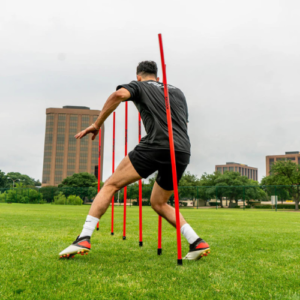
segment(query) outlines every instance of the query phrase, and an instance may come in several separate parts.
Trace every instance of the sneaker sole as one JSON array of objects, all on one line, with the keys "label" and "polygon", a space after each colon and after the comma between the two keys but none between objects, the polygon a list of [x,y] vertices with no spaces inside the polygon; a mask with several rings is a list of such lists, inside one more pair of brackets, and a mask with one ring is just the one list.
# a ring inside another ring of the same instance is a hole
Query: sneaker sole
[{"label": "sneaker sole", "polygon": [[204,256],[208,256],[206,255],[210,254],[210,248],[206,248],[206,249],[190,252],[182,259],[189,260],[198,260],[202,258]]},{"label": "sneaker sole", "polygon": [[60,258],[65,258],[69,259],[70,258],[75,258],[73,257],[77,254],[86,255],[89,253],[90,249],[86,248],[79,247],[74,245],[71,245],[59,254],[60,256]]}]

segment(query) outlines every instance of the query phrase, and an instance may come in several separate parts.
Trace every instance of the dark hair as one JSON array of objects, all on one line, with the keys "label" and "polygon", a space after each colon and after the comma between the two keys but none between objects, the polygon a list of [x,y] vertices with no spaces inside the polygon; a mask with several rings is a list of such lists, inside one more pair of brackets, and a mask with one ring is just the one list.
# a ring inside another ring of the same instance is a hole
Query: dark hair
[{"label": "dark hair", "polygon": [[157,73],[158,69],[157,68],[157,64],[153,61],[143,61],[142,63],[141,61],[137,67],[137,75],[145,76],[150,75],[154,75],[157,79]]}]

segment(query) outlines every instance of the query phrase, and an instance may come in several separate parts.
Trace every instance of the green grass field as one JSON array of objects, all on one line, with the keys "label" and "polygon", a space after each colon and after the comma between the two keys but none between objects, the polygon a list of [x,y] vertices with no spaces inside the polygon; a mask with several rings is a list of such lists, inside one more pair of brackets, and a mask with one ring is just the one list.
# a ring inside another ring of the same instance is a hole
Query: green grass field
[{"label": "green grass field", "polygon": [[[58,253],[72,242],[80,232],[89,208],[88,206],[72,206],[5,204],[0,204],[0,219],[1,237],[0,244],[2,251],[0,262],[0,299],[170,299],[300,299],[299,275],[300,271],[300,214],[291,212],[231,209],[182,209],[184,216],[194,228],[211,246],[211,254],[198,261],[185,261],[183,266],[177,266],[176,234],[173,228],[163,220],[163,256],[157,256],[157,215],[148,207],[143,207],[144,247],[138,247],[138,207],[128,207],[127,232],[127,241],[122,241],[122,222],[123,208],[117,206],[115,216],[115,236],[110,236],[110,209],[101,220],[99,232],[95,231],[92,240],[92,252],[85,256],[76,255],[74,259],[66,260],[58,260]],[[188,245],[182,237],[183,255],[188,251]]]}]

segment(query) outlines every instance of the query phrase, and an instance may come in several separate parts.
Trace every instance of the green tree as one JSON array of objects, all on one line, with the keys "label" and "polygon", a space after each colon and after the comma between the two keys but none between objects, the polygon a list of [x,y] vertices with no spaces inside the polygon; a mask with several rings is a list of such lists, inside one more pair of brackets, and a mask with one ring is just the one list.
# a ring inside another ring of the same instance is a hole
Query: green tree
[{"label": "green tree", "polygon": [[43,199],[43,195],[36,190],[31,188],[28,188],[21,183],[20,184],[16,184],[16,186],[14,189],[10,189],[0,195],[0,202],[17,203],[44,203]]},{"label": "green tree", "polygon": [[76,173],[64,179],[60,185],[58,187],[60,188],[65,186],[72,187],[96,187],[97,185],[97,180],[95,176],[86,172],[81,172],[83,173]]},{"label": "green tree", "polygon": [[[232,172],[228,171],[223,174],[216,172],[212,174],[205,174],[200,178],[200,182],[201,186],[207,186],[207,188],[202,190],[202,197],[211,198],[216,198],[221,200],[225,197],[229,199],[230,203],[234,200],[237,204],[239,199],[244,199],[248,201],[252,199],[257,199],[261,198],[265,196],[265,192],[259,187],[257,182],[247,178],[246,176],[241,176],[240,172]],[[220,204],[223,208],[222,200]]]},{"label": "green tree", "polygon": [[[5,175],[15,181],[20,182],[22,182],[24,186],[30,186],[34,187],[36,182],[35,179],[32,178],[27,175],[19,173],[20,172],[10,172]],[[13,185],[10,179],[10,183],[11,187]]]},{"label": "green tree", "polygon": [[3,173],[0,169],[0,188],[5,188],[9,187],[9,183],[7,179],[7,177],[4,172]]},{"label": "green tree", "polygon": [[280,188],[290,195],[294,199],[295,203],[295,210],[299,210],[300,190],[300,166],[291,161],[279,161],[272,165],[270,176],[263,178],[262,184],[267,185],[280,185],[285,186]]},{"label": "green tree", "polygon": [[58,189],[58,187],[54,186],[44,186],[46,187],[41,187],[39,190],[42,195],[43,195],[43,199],[47,201],[48,202],[52,202],[54,198],[54,196],[55,196]]}]

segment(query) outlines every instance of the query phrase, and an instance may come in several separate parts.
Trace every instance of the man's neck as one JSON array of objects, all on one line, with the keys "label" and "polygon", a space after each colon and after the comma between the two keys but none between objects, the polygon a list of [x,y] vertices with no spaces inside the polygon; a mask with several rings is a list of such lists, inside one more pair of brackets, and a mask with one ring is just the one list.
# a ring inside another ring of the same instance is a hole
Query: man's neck
[{"label": "man's neck", "polygon": [[149,76],[142,78],[141,82],[142,81],[146,81],[153,80],[151,81],[156,81],[158,80],[154,77],[152,76]]}]

